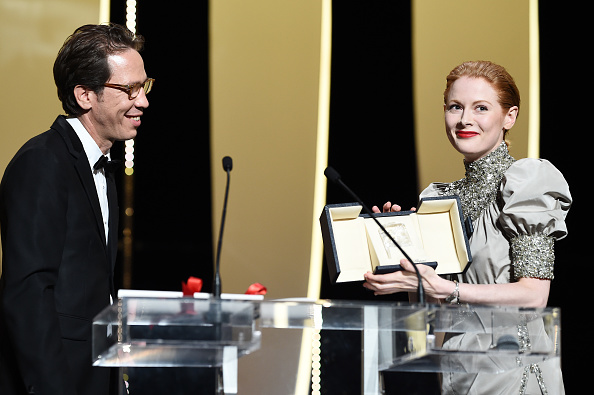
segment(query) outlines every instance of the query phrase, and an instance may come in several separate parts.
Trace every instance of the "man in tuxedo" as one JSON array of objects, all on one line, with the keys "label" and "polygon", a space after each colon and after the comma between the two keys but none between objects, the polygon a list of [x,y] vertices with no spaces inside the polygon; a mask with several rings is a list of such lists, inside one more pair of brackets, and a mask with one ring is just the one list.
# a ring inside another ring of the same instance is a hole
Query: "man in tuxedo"
[{"label": "man in tuxedo", "polygon": [[29,140],[16,154],[7,167],[0,185],[0,219],[3,254],[3,268],[0,280],[0,394],[42,394],[53,395],[88,394],[105,395],[109,393],[111,369],[92,367],[91,346],[92,319],[115,299],[113,276],[117,247],[118,205],[109,151],[115,141],[135,138],[144,111],[149,105],[146,94],[150,91],[154,80],[147,78],[140,52],[144,40],[118,24],[81,26],[67,39],[59,52],[54,65],[54,75],[59,97],[67,116],[58,116],[49,130]]}]

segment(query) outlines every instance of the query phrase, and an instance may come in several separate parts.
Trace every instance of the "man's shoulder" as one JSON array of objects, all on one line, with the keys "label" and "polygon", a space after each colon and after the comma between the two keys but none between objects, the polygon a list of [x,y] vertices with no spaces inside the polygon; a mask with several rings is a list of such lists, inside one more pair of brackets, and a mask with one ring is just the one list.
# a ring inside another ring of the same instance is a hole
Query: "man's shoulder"
[{"label": "man's shoulder", "polygon": [[69,132],[67,128],[70,128],[67,121],[63,116],[59,116],[49,129],[31,138],[23,144],[23,145],[14,156],[17,157],[27,151],[32,150],[50,150],[58,152],[62,152],[67,148],[68,144],[67,140]]},{"label": "man's shoulder", "polygon": [[[12,158],[5,170],[5,175],[14,171],[18,173],[27,169],[36,169],[39,171],[46,167],[66,161],[70,155],[69,154],[71,144],[67,140],[68,132],[56,120],[50,129],[31,138],[22,145]],[[67,122],[64,118],[64,122],[67,126]]]}]

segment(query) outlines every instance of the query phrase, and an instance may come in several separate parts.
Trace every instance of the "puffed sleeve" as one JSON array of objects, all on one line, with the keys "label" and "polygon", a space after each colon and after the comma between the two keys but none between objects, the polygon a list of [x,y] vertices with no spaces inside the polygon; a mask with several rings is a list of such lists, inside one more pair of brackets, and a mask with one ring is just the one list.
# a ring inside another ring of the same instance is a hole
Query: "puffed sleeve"
[{"label": "puffed sleeve", "polygon": [[572,202],[568,185],[563,176],[550,162],[540,159],[524,159],[516,162],[506,171],[501,184],[502,211],[498,221],[504,232],[510,239],[514,277],[518,279],[524,277],[547,279],[553,279],[554,253],[554,241],[564,238],[567,234],[565,219]]},{"label": "puffed sleeve", "polygon": [[419,195],[419,199],[422,199],[428,197],[432,197],[439,196],[443,195],[445,189],[448,184],[447,183],[435,182],[437,183],[432,183],[427,186]]}]

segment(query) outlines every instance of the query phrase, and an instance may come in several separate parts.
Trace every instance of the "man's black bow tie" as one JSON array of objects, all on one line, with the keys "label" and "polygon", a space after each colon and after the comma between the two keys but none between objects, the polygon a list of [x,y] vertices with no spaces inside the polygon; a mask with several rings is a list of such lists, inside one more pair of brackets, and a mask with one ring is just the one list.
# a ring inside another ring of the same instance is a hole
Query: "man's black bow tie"
[{"label": "man's black bow tie", "polygon": [[110,161],[107,157],[107,156],[102,155],[98,160],[93,167],[93,170],[97,171],[103,168],[106,172],[113,172],[117,170],[120,166],[121,165],[121,161],[117,160],[112,160]]}]

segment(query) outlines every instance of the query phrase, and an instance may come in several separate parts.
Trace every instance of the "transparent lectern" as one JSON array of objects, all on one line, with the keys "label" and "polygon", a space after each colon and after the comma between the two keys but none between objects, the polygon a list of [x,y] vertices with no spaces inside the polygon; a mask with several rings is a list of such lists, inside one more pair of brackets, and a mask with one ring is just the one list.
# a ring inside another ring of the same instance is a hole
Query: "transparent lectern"
[{"label": "transparent lectern", "polygon": [[[291,329],[360,331],[362,336],[361,379],[361,394],[382,394],[382,371],[430,372],[486,372],[498,373],[560,357],[560,310],[555,308],[531,309],[521,308],[407,304],[320,300],[257,300],[143,297],[122,297],[98,315],[93,322],[93,362],[95,366],[114,367],[194,366],[219,368],[223,371],[224,393],[237,393],[237,362],[240,357],[253,353],[264,352],[260,348],[267,327],[281,332]],[[271,359],[282,368],[283,356],[267,350]],[[246,393],[267,393],[266,387]]]}]

